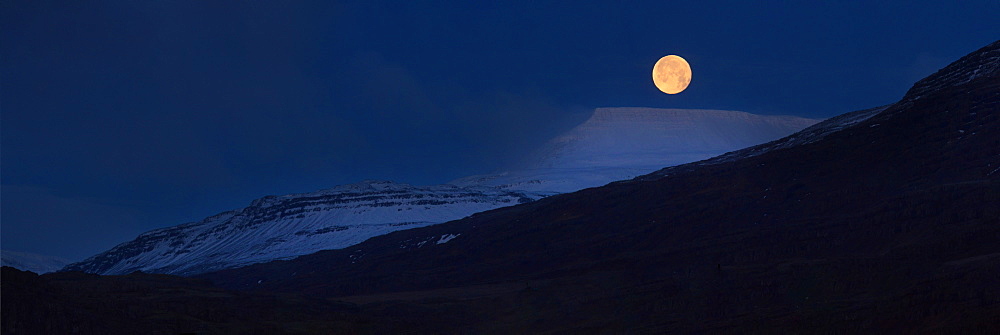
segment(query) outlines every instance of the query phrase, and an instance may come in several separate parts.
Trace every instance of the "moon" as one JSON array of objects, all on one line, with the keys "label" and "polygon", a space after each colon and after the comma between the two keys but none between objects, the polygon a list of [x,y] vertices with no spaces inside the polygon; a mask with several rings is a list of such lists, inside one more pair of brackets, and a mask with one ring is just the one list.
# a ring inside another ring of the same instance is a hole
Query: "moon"
[{"label": "moon", "polygon": [[660,91],[669,94],[676,94],[685,90],[690,83],[692,76],[691,67],[685,59],[676,55],[669,55],[661,58],[655,63],[652,73],[653,82]]}]

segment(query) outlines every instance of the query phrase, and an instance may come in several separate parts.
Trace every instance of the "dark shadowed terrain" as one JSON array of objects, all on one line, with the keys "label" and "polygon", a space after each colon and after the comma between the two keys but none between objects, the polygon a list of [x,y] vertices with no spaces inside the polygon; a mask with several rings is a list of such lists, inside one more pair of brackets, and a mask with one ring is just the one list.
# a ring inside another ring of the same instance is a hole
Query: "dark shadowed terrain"
[{"label": "dark shadowed terrain", "polygon": [[[4,267],[3,282],[3,333],[33,333],[44,328],[95,333],[104,330],[181,332],[186,331],[330,332],[507,333],[853,333],[858,332],[997,333],[1000,327],[1000,157],[1000,42],[994,42],[915,84],[904,98],[871,118],[813,142],[737,160],[672,167],[644,177],[482,213],[458,221],[388,234],[349,248],[202,275],[198,279],[147,275],[97,277],[72,272],[36,276]],[[446,243],[434,243],[454,234]]]}]

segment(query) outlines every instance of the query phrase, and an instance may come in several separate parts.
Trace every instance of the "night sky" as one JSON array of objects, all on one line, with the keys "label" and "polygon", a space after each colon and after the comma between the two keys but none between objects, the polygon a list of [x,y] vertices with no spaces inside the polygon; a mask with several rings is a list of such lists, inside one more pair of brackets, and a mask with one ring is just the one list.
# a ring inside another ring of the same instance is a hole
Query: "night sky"
[{"label": "night sky", "polygon": [[[849,3],[760,6],[758,2],[656,1],[595,5],[470,1],[446,3],[359,1],[350,4],[331,1],[73,1],[6,0],[0,3],[0,85],[2,248],[81,260],[151,229],[175,225],[244,206],[261,196],[307,192],[371,178],[426,185],[504,168],[541,143],[583,121],[594,107],[707,108],[822,118],[897,101],[915,81],[1000,37],[1000,1],[858,1]],[[666,54],[682,55],[695,71],[688,90],[678,95],[661,94],[649,79],[653,63]]]}]

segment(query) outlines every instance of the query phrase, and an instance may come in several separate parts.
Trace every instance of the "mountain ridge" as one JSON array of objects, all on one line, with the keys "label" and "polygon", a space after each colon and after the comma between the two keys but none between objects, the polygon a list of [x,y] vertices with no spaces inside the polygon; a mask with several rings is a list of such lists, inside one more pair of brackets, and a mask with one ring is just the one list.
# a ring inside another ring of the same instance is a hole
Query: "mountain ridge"
[{"label": "mountain ridge", "polygon": [[[199,221],[153,230],[82,261],[67,265],[64,271],[82,271],[101,274],[126,274],[135,271],[187,275],[275,260],[286,259],[322,250],[342,248],[388,232],[436,224],[461,218],[477,212],[535,200],[545,196],[596,186],[650,172],[667,165],[691,161],[772,139],[805,127],[817,120],[786,116],[763,116],[733,111],[636,108],[596,109],[590,120],[575,128],[555,142],[575,146],[573,150],[554,151],[562,154],[594,156],[602,151],[613,151],[614,157],[627,157],[594,169],[593,162],[563,161],[558,169],[523,170],[508,176],[471,176],[448,184],[420,186],[376,180],[369,180],[306,193],[262,197],[253,201],[245,208],[220,213]],[[616,137],[627,138],[616,145],[587,151],[580,150],[603,143],[618,141]],[[622,129],[633,129],[647,132],[636,137],[620,135]]]},{"label": "mountain ridge", "polygon": [[211,270],[297,256],[321,250],[349,246],[373,236],[404,228],[430,225],[462,217],[482,210],[531,201],[542,196],[532,193],[484,188],[474,189],[449,185],[415,186],[384,181],[370,180],[312,192],[259,198],[243,209],[223,212],[199,221],[150,231],[105,252],[66,266],[62,271],[81,271],[104,274],[123,274],[139,271],[156,273],[193,274]]},{"label": "mountain ridge", "polygon": [[456,185],[488,185],[502,188],[554,193],[563,193],[606,184],[618,180],[629,179],[655,171],[664,167],[707,159],[723,153],[776,139],[815,124],[821,120],[782,115],[760,115],[737,111],[698,109],[677,109],[642,107],[606,107],[595,109],[594,113],[582,124],[548,142],[529,156],[528,162],[518,170],[459,178],[448,183]]}]

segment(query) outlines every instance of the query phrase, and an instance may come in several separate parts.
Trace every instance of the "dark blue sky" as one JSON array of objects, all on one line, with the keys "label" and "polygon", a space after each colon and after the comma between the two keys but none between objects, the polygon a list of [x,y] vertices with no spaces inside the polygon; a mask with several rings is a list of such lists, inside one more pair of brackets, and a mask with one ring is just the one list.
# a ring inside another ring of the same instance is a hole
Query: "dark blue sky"
[{"label": "dark blue sky", "polygon": [[[592,108],[607,106],[732,109],[758,113],[825,117],[896,101],[914,81],[1000,37],[998,1],[864,1],[828,4],[808,1],[798,5],[761,5],[757,2],[655,1],[596,5],[469,1],[428,4],[422,2],[244,1],[63,1],[13,0],[0,3],[2,46],[0,85],[2,248],[81,259],[152,229],[200,219],[266,195],[306,192],[367,179],[383,179],[428,185],[499,169],[536,145],[583,120]],[[689,89],[678,95],[660,94],[650,81],[651,66],[667,53],[685,56],[695,72]]]}]

